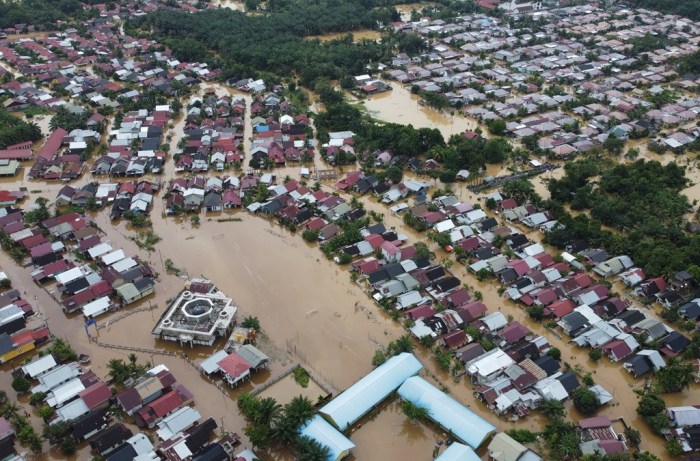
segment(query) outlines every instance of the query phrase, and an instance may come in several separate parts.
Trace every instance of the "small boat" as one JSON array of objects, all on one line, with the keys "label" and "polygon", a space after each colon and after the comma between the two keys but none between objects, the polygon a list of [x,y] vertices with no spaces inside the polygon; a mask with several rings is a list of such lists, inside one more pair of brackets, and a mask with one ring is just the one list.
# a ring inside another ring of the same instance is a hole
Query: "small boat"
[{"label": "small boat", "polygon": [[86,364],[90,363],[91,359],[91,358],[89,355],[85,354],[80,354],[78,358],[78,362],[81,364]]}]

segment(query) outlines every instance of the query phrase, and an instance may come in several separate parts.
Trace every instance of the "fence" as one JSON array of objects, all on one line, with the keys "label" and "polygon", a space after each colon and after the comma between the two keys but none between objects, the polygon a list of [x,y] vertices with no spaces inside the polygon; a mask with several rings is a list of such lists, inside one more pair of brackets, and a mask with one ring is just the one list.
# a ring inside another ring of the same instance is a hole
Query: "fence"
[{"label": "fence", "polygon": [[153,349],[113,344],[101,342],[97,337],[88,334],[88,339],[96,344],[101,347],[128,351],[144,353],[149,354],[156,354],[168,356],[175,356],[179,355],[175,352]]},{"label": "fence", "polygon": [[251,395],[256,395],[261,392],[268,388],[279,381],[287,376],[292,373],[298,368],[300,368],[300,364],[296,364],[279,375],[275,377],[268,382],[265,383],[261,386],[257,387],[251,391]]},{"label": "fence", "polygon": [[139,312],[150,311],[158,308],[158,304],[154,305],[151,305],[135,309],[125,312],[113,319],[108,319],[105,323],[97,325],[98,330],[108,327],[117,322],[129,316]]}]

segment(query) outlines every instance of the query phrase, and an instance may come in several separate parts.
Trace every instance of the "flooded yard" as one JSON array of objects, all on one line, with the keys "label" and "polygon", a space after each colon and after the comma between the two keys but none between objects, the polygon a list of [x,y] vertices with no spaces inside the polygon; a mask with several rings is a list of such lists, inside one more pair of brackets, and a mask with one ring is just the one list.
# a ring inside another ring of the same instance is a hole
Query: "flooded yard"
[{"label": "flooded yard", "polygon": [[319,384],[312,378],[309,379],[308,384],[304,387],[296,380],[293,372],[288,374],[278,381],[274,382],[268,387],[257,394],[259,397],[264,398],[270,397],[275,399],[279,404],[283,405],[291,401],[295,397],[300,396],[307,397],[313,404],[324,398],[327,394]]},{"label": "flooded yard", "polygon": [[396,398],[381,405],[359,421],[355,429],[348,435],[356,446],[353,450],[350,459],[359,461],[364,460],[427,460],[432,459],[434,449],[438,441],[447,439],[447,434],[437,430],[431,423],[417,422],[410,421],[404,414],[401,409],[400,399]]}]

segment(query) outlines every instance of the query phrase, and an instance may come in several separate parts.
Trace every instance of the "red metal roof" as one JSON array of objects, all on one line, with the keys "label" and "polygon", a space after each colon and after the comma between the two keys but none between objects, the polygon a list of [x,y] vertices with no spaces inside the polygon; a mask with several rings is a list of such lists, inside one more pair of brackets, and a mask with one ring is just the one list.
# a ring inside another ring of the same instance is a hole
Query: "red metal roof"
[{"label": "red metal roof", "polygon": [[58,128],[51,134],[42,148],[39,153],[39,157],[43,158],[47,160],[52,160],[57,153],[60,147],[63,142],[64,137],[68,135],[68,132],[62,128]]},{"label": "red metal roof", "polygon": [[91,410],[110,399],[112,395],[110,388],[105,383],[99,382],[92,385],[79,393],[79,395],[87,406]]},{"label": "red metal roof", "polygon": [[174,391],[170,391],[170,392],[162,396],[154,401],[148,405],[153,411],[157,418],[161,418],[165,416],[171,412],[179,407],[183,402],[178,392]]},{"label": "red metal roof", "polygon": [[235,353],[231,353],[229,356],[221,360],[217,364],[223,371],[233,378],[236,378],[252,368],[252,366],[244,359]]}]

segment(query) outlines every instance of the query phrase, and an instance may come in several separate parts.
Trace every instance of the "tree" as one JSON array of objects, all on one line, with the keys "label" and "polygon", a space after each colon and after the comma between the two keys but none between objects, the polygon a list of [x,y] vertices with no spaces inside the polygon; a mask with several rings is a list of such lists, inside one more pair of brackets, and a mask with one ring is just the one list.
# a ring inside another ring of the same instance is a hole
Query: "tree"
[{"label": "tree", "polygon": [[540,321],[543,319],[544,315],[544,307],[534,305],[527,308],[527,312],[528,314],[533,320]]},{"label": "tree", "polygon": [[625,438],[631,442],[633,446],[638,447],[641,442],[641,436],[640,432],[631,427],[626,427],[624,431]]},{"label": "tree", "polygon": [[600,405],[600,403],[595,393],[589,389],[584,387],[579,387],[573,391],[572,396],[574,405],[583,415],[591,415],[595,413]]},{"label": "tree", "polygon": [[673,392],[679,392],[688,387],[693,379],[694,372],[691,364],[673,358],[668,361],[667,366],[658,371],[656,376],[657,382],[657,386],[660,392],[666,393]]},{"label": "tree", "polygon": [[561,356],[561,352],[558,348],[554,347],[552,347],[547,353],[547,354],[556,360],[560,360]]},{"label": "tree", "polygon": [[406,352],[410,353],[416,348],[410,336],[408,335],[403,335],[396,340],[390,343],[389,348],[393,353],[393,355],[397,355],[400,353]]},{"label": "tree", "polygon": [[387,358],[385,351],[383,349],[379,349],[377,350],[376,350],[372,358],[371,362],[372,366],[377,367],[381,365],[386,362]]},{"label": "tree", "polygon": [[538,197],[533,184],[527,179],[515,179],[517,180],[508,181],[501,189],[504,195],[515,199],[518,203],[523,204],[534,200],[536,196]]},{"label": "tree", "polygon": [[666,448],[669,454],[673,457],[677,457],[681,456],[684,452],[683,445],[674,437],[669,439],[666,443]]},{"label": "tree", "polygon": [[243,321],[241,325],[245,328],[250,328],[256,331],[256,332],[260,332],[261,330],[260,322],[258,318],[253,316],[246,316]]},{"label": "tree", "polygon": [[490,133],[496,136],[504,136],[506,128],[506,124],[505,120],[501,119],[494,119],[492,120],[488,120],[486,123]]},{"label": "tree", "polygon": [[55,414],[55,410],[51,407],[47,405],[44,405],[37,410],[37,414],[45,421],[47,421]]},{"label": "tree", "polygon": [[295,444],[294,451],[299,461],[325,461],[330,456],[330,450],[327,446],[319,444],[317,441],[306,436],[300,436]]},{"label": "tree", "polygon": [[664,412],[666,408],[665,402],[657,394],[649,393],[643,396],[640,400],[638,406],[636,410],[639,415],[647,417],[655,415]]},{"label": "tree", "polygon": [[25,376],[17,375],[13,380],[11,384],[12,388],[18,393],[23,394],[27,392],[31,387],[31,382],[24,377]]},{"label": "tree", "polygon": [[284,418],[291,421],[295,429],[298,428],[312,418],[315,412],[313,404],[309,398],[300,395],[295,397],[288,403],[284,407]]},{"label": "tree", "polygon": [[602,357],[602,353],[600,349],[595,348],[591,349],[590,349],[588,353],[589,357],[592,361],[597,362]]},{"label": "tree", "polygon": [[420,258],[426,258],[430,259],[434,256],[433,254],[425,243],[419,241],[414,244],[414,247],[416,251],[416,256]]},{"label": "tree", "polygon": [[316,230],[307,229],[302,232],[302,237],[305,241],[310,242],[317,242],[318,240],[319,232],[320,231]]},{"label": "tree", "polygon": [[390,180],[394,184],[400,183],[403,177],[403,170],[395,165],[391,165],[393,166],[388,167],[386,171],[386,178]]},{"label": "tree", "polygon": [[620,139],[613,134],[610,134],[603,144],[603,148],[607,150],[610,153],[614,155],[619,155],[622,153],[625,143],[624,139]]},{"label": "tree", "polygon": [[71,426],[68,422],[63,421],[55,424],[51,424],[44,426],[43,433],[43,437],[48,440],[51,445],[56,445],[60,443],[66,435],[70,432]]},{"label": "tree", "polygon": [[45,350],[54,356],[59,363],[64,363],[74,361],[78,359],[78,355],[73,349],[71,345],[66,341],[61,338],[55,337],[52,342],[51,346]]},{"label": "tree", "polygon": [[545,416],[551,420],[554,420],[563,418],[565,413],[563,404],[559,401],[555,399],[547,399],[539,406]]},{"label": "tree", "polygon": [[403,413],[409,420],[413,422],[428,419],[429,415],[429,411],[427,408],[421,407],[407,400],[402,402],[401,407]]}]

